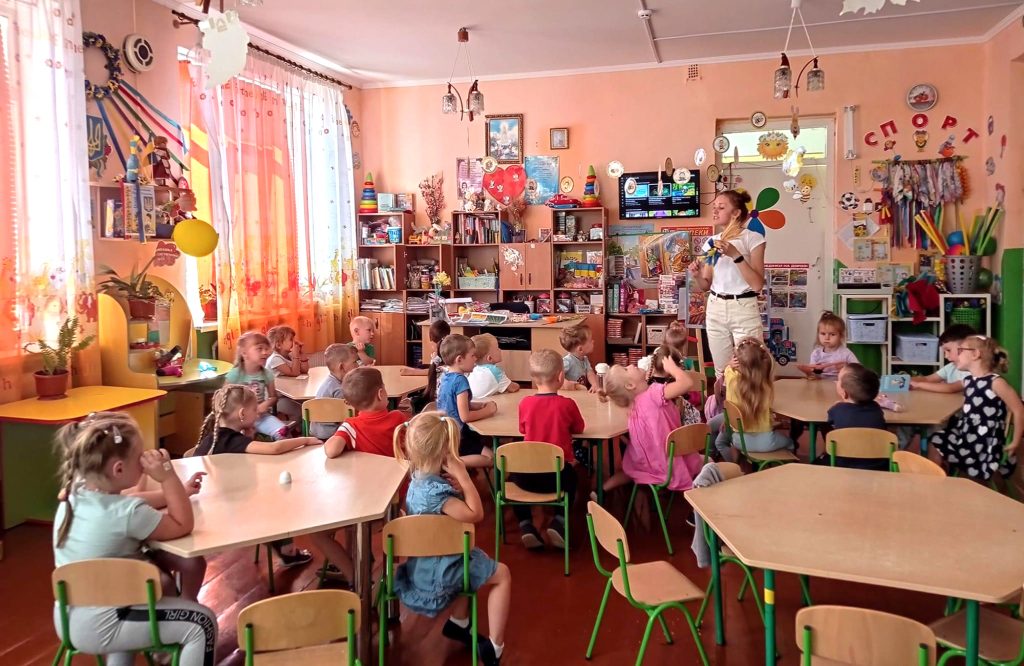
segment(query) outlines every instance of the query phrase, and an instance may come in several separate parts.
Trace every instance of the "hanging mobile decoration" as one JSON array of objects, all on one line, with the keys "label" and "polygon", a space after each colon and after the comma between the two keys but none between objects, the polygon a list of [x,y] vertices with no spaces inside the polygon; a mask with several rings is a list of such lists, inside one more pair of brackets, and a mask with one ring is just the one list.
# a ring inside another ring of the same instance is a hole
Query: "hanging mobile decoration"
[{"label": "hanging mobile decoration", "polygon": [[108,80],[101,84],[92,83],[88,78],[84,82],[87,97],[91,99],[102,100],[117,90],[121,83],[123,76],[120,51],[101,34],[87,31],[83,33],[83,44],[85,48],[98,48],[103,52],[105,59],[105,67],[108,73]]},{"label": "hanging mobile decoration", "polygon": [[706,160],[707,155],[704,148],[699,148],[695,151],[694,158],[694,163],[698,168],[702,166]]}]

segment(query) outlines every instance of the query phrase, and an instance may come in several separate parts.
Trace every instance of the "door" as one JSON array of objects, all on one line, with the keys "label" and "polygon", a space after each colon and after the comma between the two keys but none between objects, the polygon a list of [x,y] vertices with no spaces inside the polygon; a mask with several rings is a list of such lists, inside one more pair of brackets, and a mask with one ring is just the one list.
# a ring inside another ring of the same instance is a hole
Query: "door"
[{"label": "door", "polygon": [[[767,243],[765,263],[781,265],[774,270],[768,269],[767,281],[770,291],[770,317],[783,319],[791,341],[796,343],[797,358],[805,363],[816,342],[816,323],[823,310],[832,308],[832,270],[835,236],[832,204],[834,151],[834,120],[822,118],[816,119],[801,119],[801,132],[795,140],[789,132],[789,119],[771,122],[764,128],[751,132],[749,123],[741,123],[731,135],[728,125],[723,126],[725,134],[740,151],[740,162],[733,166],[733,174],[741,180],[736,186],[745,189],[756,203],[759,193],[766,188],[775,188],[780,194],[778,201],[765,209],[781,212],[786,220],[780,228],[765,227]],[[814,183],[805,202],[783,188],[789,177],[781,170],[781,159],[766,160],[757,151],[757,137],[776,129],[787,138],[790,147],[803,146],[808,150],[804,165],[795,179],[799,183]],[[724,156],[723,173],[728,175],[733,156],[731,148]],[[792,366],[778,369],[780,375],[800,375],[799,371]]]},{"label": "door", "polygon": [[499,280],[501,289],[512,291],[526,289],[526,243],[514,243],[512,244],[503,244],[499,246],[500,261]]},{"label": "door", "polygon": [[550,290],[553,286],[552,277],[553,273],[552,266],[553,259],[551,243],[527,243],[525,249],[527,278],[526,283],[527,288],[531,289]]}]

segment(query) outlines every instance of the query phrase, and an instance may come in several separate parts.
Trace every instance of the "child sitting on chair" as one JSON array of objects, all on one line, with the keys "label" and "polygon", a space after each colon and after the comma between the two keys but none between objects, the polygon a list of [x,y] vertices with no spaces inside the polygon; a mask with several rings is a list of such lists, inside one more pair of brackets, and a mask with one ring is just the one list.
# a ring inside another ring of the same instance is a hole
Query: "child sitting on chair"
[{"label": "child sitting on chair", "polygon": [[302,353],[303,343],[297,339],[295,330],[288,326],[280,325],[272,328],[268,331],[267,336],[274,352],[266,360],[266,367],[272,371],[277,376],[296,377],[308,371],[308,360]]},{"label": "child sitting on chair", "polygon": [[376,365],[376,353],[372,342],[375,336],[376,327],[373,320],[365,316],[357,316],[350,321],[350,332],[353,340],[349,345],[357,352],[359,365],[364,366]]},{"label": "child sitting on chair", "polygon": [[481,334],[472,338],[478,361],[468,378],[471,389],[472,397],[479,400],[500,393],[512,393],[518,391],[520,387],[518,383],[512,381],[498,365],[502,360],[502,355],[496,337],[490,334]]},{"label": "child sitting on chair", "polygon": [[[331,398],[344,399],[343,380],[347,374],[357,368],[357,358],[355,350],[349,346],[341,343],[336,343],[328,346],[324,353],[325,364],[328,369],[328,375],[318,389],[316,393],[316,398]],[[341,423],[311,422],[309,429],[310,434],[320,439],[325,440],[335,434]]]},{"label": "child sitting on chair", "polygon": [[234,367],[225,374],[225,384],[235,384],[247,386],[255,395],[258,403],[255,414],[255,421],[248,426],[257,433],[280,441],[290,436],[290,428],[294,423],[285,424],[271,412],[278,401],[273,373],[264,366],[271,352],[271,344],[267,337],[257,331],[248,331],[240,336],[237,343],[237,357]]},{"label": "child sitting on chair", "polygon": [[[880,380],[875,372],[858,363],[847,363],[839,372],[836,389],[841,401],[832,406],[828,411],[828,425],[822,429],[827,444],[828,433],[834,430],[846,428],[869,428],[885,430],[887,426],[882,408],[877,402]],[[888,459],[860,458],[851,458],[836,456],[836,466],[879,471],[889,471],[889,463]],[[830,457],[827,451],[813,463],[826,465],[830,465]]]},{"label": "child sitting on chair", "polygon": [[589,388],[591,393],[597,393],[599,389],[597,376],[592,366],[588,356],[594,349],[594,341],[592,332],[584,323],[573,327],[564,329],[560,337],[560,345],[569,352],[563,357],[563,367],[565,378],[563,388],[567,390],[576,390],[581,384]]}]

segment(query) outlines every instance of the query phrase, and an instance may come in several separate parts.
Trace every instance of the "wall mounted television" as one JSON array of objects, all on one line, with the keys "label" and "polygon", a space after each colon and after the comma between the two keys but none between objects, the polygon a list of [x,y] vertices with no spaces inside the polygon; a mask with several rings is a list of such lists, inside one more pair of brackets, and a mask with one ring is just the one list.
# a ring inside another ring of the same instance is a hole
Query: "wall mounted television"
[{"label": "wall mounted television", "polygon": [[681,218],[700,217],[700,171],[694,168],[688,182],[676,184],[668,173],[661,172],[661,188],[659,192],[659,171],[624,173],[619,179],[619,218],[624,220]]}]

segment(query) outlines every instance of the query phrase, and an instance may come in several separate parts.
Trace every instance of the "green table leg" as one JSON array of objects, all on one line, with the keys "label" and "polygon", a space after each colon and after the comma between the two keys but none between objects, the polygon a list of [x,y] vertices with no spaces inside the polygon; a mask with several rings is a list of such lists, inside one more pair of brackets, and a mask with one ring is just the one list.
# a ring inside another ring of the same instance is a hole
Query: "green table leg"
[{"label": "green table leg", "polygon": [[603,506],[604,502],[603,475],[603,449],[606,440],[598,440],[597,447],[597,454],[594,461],[595,463],[596,485],[597,485],[596,491],[598,503]]},{"label": "green table leg", "polygon": [[776,662],[776,632],[775,601],[775,588],[774,571],[765,568],[764,573],[764,600],[765,622],[765,660],[766,666],[773,666]]},{"label": "green table leg", "polygon": [[979,662],[979,606],[978,601],[966,600],[966,662],[967,666],[977,666]]},{"label": "green table leg", "polygon": [[815,422],[809,422],[809,462],[813,462],[816,458],[816,447],[817,425]]},{"label": "green table leg", "polygon": [[614,442],[609,441],[608,450],[608,471],[609,475],[613,475],[615,472],[615,451],[618,447],[615,445],[619,442],[617,440]]},{"label": "green table leg", "polygon": [[717,534],[709,528],[708,533],[710,537],[709,546],[711,557],[712,585],[714,598],[713,600],[715,616],[715,640],[717,645],[725,645],[724,624],[724,616],[722,600],[723,596],[722,591],[720,572],[720,567],[719,546]]}]

